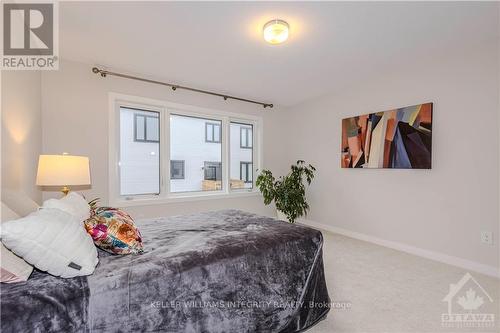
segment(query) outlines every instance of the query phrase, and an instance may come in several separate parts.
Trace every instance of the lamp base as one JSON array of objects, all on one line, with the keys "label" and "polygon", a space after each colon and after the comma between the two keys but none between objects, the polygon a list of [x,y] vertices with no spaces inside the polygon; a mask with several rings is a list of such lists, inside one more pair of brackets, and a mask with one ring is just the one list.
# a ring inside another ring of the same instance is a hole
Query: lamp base
[{"label": "lamp base", "polygon": [[64,195],[65,196],[70,192],[70,188],[66,186],[64,186],[61,190],[61,191]]}]

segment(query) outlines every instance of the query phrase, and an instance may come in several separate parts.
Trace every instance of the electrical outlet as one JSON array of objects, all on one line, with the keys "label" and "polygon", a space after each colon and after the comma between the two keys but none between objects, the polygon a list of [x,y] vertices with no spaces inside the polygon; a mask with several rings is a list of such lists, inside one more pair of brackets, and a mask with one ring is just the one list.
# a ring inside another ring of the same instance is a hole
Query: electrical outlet
[{"label": "electrical outlet", "polygon": [[481,231],[481,243],[488,245],[493,245],[493,233],[490,231]]}]

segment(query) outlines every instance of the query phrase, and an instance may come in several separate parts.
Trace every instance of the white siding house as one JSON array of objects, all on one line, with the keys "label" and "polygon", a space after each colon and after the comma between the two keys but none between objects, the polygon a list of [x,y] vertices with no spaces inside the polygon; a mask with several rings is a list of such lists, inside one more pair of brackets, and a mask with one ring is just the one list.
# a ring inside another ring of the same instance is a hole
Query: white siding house
[{"label": "white siding house", "polygon": [[252,188],[253,174],[253,129],[251,125],[236,123],[231,123],[230,128],[230,179],[236,179],[245,181],[244,188]]},{"label": "white siding house", "polygon": [[[170,192],[185,192],[213,190],[222,186],[222,122],[215,120],[171,114],[170,119],[170,137],[166,139],[170,149]],[[157,194],[160,190],[160,172],[159,113],[121,107],[120,114],[120,195],[149,194]],[[229,136],[230,144],[230,161],[229,170],[231,183],[233,188],[253,188],[253,127],[249,124],[231,123]],[[215,186],[213,188],[207,187],[207,183]]]},{"label": "white siding house", "polygon": [[[144,126],[140,119],[145,119],[142,117],[138,118],[137,116],[156,117],[158,120],[159,113],[126,108],[120,108],[120,195],[147,194],[157,194],[160,190],[160,174],[159,151],[160,150],[158,121],[152,122],[152,118],[147,118],[150,125],[147,129],[150,141],[146,141],[147,137],[144,140]],[[135,122],[139,122],[138,133],[136,133]],[[145,141],[135,141],[138,135]]]},{"label": "white siding house", "polygon": [[[171,160],[184,161],[184,179],[172,179],[170,188],[171,192],[202,191],[202,182],[205,178],[205,163],[210,161],[212,165],[220,164],[222,159],[221,130],[221,122],[206,119],[182,116],[172,115],[170,118],[170,148]],[[206,141],[206,130],[212,130],[209,137],[209,142]],[[221,175],[220,167],[216,172],[216,177]]]}]

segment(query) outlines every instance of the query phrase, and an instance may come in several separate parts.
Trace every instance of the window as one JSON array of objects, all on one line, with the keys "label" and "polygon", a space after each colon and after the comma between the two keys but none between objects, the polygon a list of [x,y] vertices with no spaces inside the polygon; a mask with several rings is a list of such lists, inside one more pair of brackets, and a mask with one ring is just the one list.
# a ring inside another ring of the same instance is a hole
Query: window
[{"label": "window", "polygon": [[240,128],[240,147],[243,148],[251,149],[252,147],[252,139],[253,141],[252,134],[252,127],[247,127],[243,126],[241,127]]},{"label": "window", "polygon": [[[120,107],[120,132],[119,166],[120,184],[120,195],[132,195],[159,194],[160,190],[160,156],[159,129],[158,125],[160,116],[158,112],[155,112],[124,107]],[[139,131],[142,136],[143,140],[137,140],[137,134]],[[155,138],[157,140],[147,140]]]},{"label": "window", "polygon": [[[204,130],[210,128],[211,133],[214,134],[214,128],[218,128],[219,136],[222,123],[221,121],[191,116],[172,114],[170,117],[170,155],[173,160],[181,160],[185,161],[189,168],[185,170],[185,178],[181,181],[170,181],[170,192],[185,192],[208,191],[220,190],[222,187],[222,145],[219,137],[219,142],[207,142]],[[220,183],[213,183],[218,180]]]},{"label": "window", "polygon": [[246,183],[252,183],[252,163],[250,162],[240,162],[240,180],[242,180]]},{"label": "window", "polygon": [[249,189],[253,188],[253,157],[254,152],[252,146],[253,137],[252,139],[253,125],[251,124],[235,122],[231,122],[230,125],[230,185],[232,190],[243,189]]},{"label": "window", "polygon": [[138,112],[134,114],[134,141],[139,142],[159,142],[159,125],[158,114],[153,113],[149,114],[141,113]]},{"label": "window", "polygon": [[222,164],[219,162],[204,162],[204,180],[219,181],[223,180],[222,179]]},{"label": "window", "polygon": [[261,162],[259,157],[261,118],[257,117],[218,111],[114,93],[110,93],[109,132],[110,136],[109,157],[109,195],[110,205],[123,206],[173,202],[187,200],[197,197],[203,199],[228,196],[253,195],[255,178]]},{"label": "window", "polygon": [[170,179],[185,179],[184,172],[184,161],[182,160],[171,160],[170,163]]},{"label": "window", "polygon": [[207,122],[205,125],[205,141],[209,143],[220,143],[221,141],[221,126],[219,123],[215,123]]}]

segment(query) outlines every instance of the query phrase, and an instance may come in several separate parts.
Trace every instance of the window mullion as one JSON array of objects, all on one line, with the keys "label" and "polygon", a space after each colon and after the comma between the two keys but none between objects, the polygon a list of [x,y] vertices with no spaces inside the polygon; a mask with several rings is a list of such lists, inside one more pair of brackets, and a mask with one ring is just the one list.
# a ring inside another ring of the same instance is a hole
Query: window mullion
[{"label": "window mullion", "polygon": [[220,139],[221,137],[223,151],[222,160],[223,180],[222,178],[223,186],[223,193],[230,193],[230,169],[229,164],[230,160],[229,131],[229,125],[230,123],[228,117],[221,118]]},{"label": "window mullion", "polygon": [[170,123],[170,114],[168,110],[164,108],[161,113],[160,120],[160,146],[161,152],[160,156],[161,174],[161,184],[160,197],[168,197],[170,189],[170,158],[169,139],[170,131],[169,133]]},{"label": "window mullion", "polygon": [[262,128],[262,122],[254,122],[252,129],[252,153],[253,157],[252,170],[251,169],[252,175],[252,186],[254,187],[256,186],[256,182],[257,170],[261,168],[262,160],[262,138],[261,134]]}]

